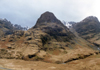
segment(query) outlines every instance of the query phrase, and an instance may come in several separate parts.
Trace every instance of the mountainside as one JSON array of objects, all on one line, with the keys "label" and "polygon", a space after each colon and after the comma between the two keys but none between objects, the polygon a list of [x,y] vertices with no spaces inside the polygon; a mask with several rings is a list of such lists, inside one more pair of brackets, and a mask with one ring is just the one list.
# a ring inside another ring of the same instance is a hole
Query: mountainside
[{"label": "mountainside", "polygon": [[78,32],[80,36],[84,38],[90,42],[96,44],[94,45],[99,46],[100,42],[99,44],[100,40],[100,36],[99,38],[100,32],[100,23],[97,18],[98,17],[90,16],[86,18],[80,22],[77,23],[73,25],[73,27],[76,31],[77,32]]},{"label": "mountainside", "polygon": [[37,21],[36,25],[29,29],[30,30],[24,31],[13,31],[15,32],[11,35],[8,35],[2,38],[1,37],[0,44],[0,58],[16,59],[31,60],[37,61],[39,60],[47,62],[58,63],[66,63],[75,60],[86,58],[88,56],[92,55],[96,53],[99,53],[99,51],[97,51],[97,47],[96,47],[83,39],[79,37],[74,35],[61,21],[57,19],[53,13],[49,12],[44,12]]}]

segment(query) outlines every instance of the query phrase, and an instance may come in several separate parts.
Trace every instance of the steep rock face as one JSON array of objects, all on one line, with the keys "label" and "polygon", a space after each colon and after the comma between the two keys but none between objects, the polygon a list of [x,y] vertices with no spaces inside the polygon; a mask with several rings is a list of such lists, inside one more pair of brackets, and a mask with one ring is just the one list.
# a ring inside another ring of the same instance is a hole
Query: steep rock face
[{"label": "steep rock face", "polygon": [[63,23],[59,20],[57,19],[53,13],[49,12],[46,12],[42,14],[38,20],[36,24],[33,28],[39,28],[44,32],[48,34],[54,38],[58,41],[67,41],[71,40],[74,36],[64,24],[63,26]]}]

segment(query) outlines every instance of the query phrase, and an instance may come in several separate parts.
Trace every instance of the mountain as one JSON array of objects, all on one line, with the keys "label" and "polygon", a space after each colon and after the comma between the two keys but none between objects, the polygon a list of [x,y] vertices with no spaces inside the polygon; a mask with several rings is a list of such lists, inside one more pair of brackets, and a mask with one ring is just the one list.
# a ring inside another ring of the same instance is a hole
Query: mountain
[{"label": "mountain", "polygon": [[39,19],[38,18],[36,25],[32,28],[39,28],[44,32],[48,34],[54,38],[59,41],[67,41],[71,40],[74,36],[64,24],[63,26],[63,23],[59,20],[57,19],[53,13],[49,12],[46,12],[42,14]]},{"label": "mountain", "polygon": [[97,17],[91,16],[88,17],[81,21],[73,25],[73,27],[76,31],[77,33],[78,31],[79,35],[88,41],[95,44],[97,46],[99,46],[100,42],[99,44],[100,38],[99,39],[100,31],[100,23]]},{"label": "mountain", "polygon": [[75,30],[82,35],[83,35],[91,33],[99,33],[100,31],[100,23],[96,17],[90,16],[86,18],[80,22],[75,25],[74,26]]},{"label": "mountain", "polygon": [[3,35],[8,35],[13,33],[13,26],[10,21],[9,21],[6,19],[0,19],[0,37],[5,36]]},{"label": "mountain", "polygon": [[4,36],[6,37],[1,38],[0,43],[1,48],[0,51],[0,58],[13,59],[19,59],[35,61],[41,61],[55,63],[66,63],[75,60],[86,58],[88,56],[92,55],[96,53],[99,53],[99,51],[97,51],[97,47],[96,47],[85,40],[73,34],[61,21],[57,19],[53,13],[49,12],[46,12],[42,14],[38,19],[35,26],[26,31],[18,30],[20,31],[14,31],[14,33],[10,35]]},{"label": "mountain", "polygon": [[13,31],[20,30],[27,30],[27,28],[23,27],[21,27],[21,26],[17,24],[13,25],[11,22],[6,19],[0,19],[0,37],[7,35],[13,34],[15,32]]}]

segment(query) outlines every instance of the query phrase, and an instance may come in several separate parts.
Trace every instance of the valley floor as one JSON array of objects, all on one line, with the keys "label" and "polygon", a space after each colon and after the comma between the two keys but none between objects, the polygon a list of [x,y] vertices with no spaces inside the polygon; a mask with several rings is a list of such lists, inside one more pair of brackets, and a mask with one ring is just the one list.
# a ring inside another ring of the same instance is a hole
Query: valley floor
[{"label": "valley floor", "polygon": [[[69,62],[65,64],[59,64],[49,63],[38,61],[26,61],[22,60],[8,59],[0,59],[0,68],[1,66],[0,70],[100,70],[100,54],[96,55],[93,55],[88,57],[84,59],[77,60],[70,62]],[[4,69],[1,69],[2,68]]]}]

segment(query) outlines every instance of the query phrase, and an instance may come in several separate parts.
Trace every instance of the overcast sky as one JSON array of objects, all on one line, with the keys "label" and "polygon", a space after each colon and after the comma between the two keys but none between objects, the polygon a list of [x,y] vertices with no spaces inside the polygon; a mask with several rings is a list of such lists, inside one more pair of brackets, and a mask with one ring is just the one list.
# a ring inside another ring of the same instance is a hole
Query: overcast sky
[{"label": "overcast sky", "polygon": [[31,27],[34,26],[37,20],[40,16],[43,13],[47,11],[53,12],[57,18],[61,20],[61,21],[65,20],[63,21],[73,21],[78,22],[84,19],[85,17],[90,16],[94,16],[98,17],[99,20],[100,18],[100,0],[0,0],[0,18],[5,18],[10,21],[12,22],[10,23],[16,24],[20,24],[22,26],[27,26]]}]

